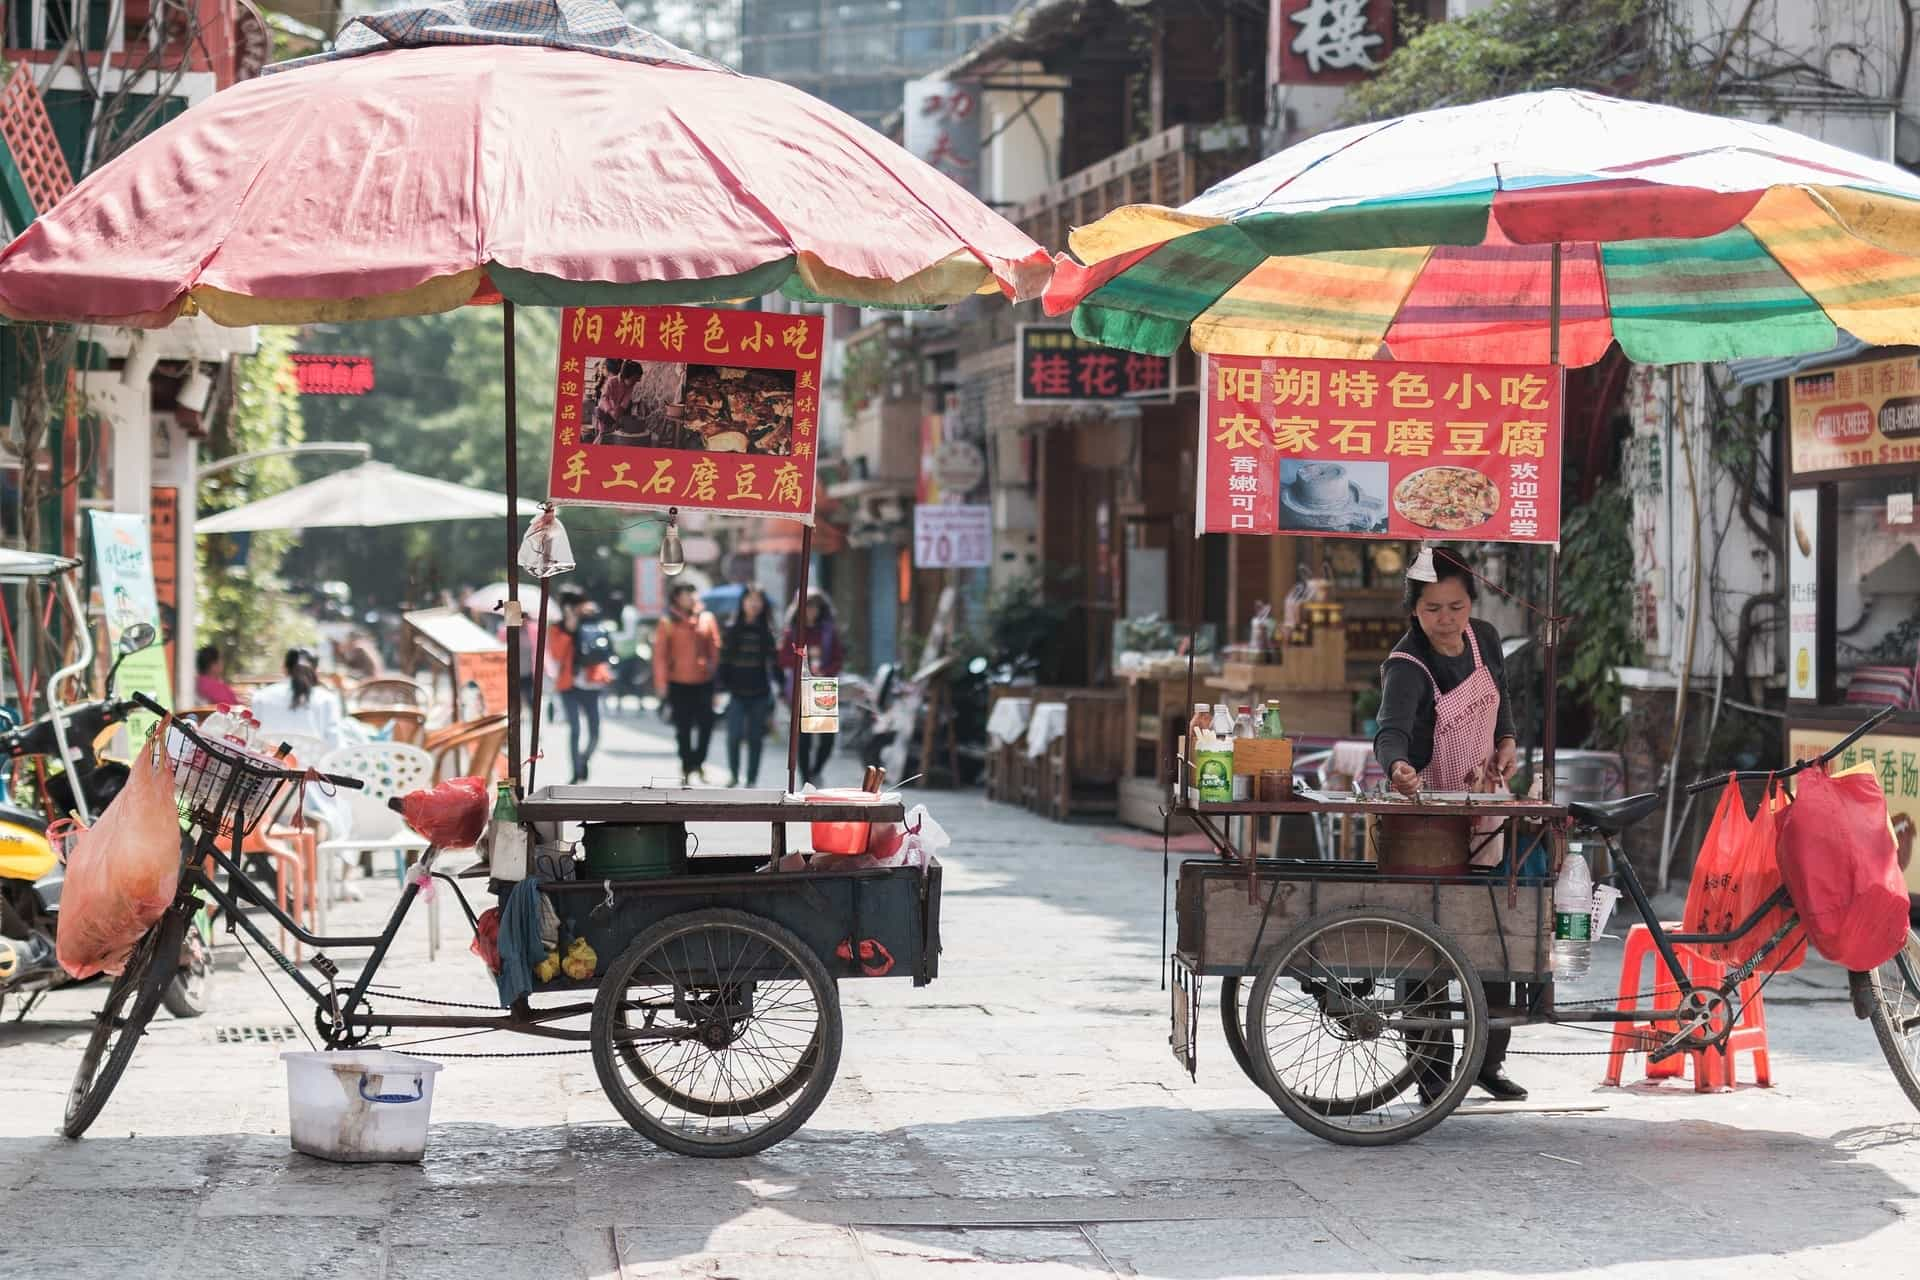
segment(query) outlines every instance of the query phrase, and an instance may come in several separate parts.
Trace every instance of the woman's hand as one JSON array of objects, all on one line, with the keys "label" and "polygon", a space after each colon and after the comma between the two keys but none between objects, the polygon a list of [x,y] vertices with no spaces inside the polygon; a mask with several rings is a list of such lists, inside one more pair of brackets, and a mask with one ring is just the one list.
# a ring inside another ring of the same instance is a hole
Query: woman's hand
[{"label": "woman's hand", "polygon": [[1419,783],[1419,774],[1407,761],[1401,760],[1393,765],[1390,774],[1390,782],[1393,788],[1403,795],[1413,799],[1417,795]]},{"label": "woman's hand", "polygon": [[1497,745],[1493,763],[1496,775],[1503,782],[1509,782],[1517,769],[1517,746],[1512,738],[1503,738]]}]

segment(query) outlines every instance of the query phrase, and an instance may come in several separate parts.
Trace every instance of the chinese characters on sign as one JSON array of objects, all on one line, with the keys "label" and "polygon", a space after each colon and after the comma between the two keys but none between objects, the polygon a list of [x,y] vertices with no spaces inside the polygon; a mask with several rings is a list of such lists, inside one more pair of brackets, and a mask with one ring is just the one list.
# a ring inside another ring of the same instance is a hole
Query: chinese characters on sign
[{"label": "chinese characters on sign", "polygon": [[1789,690],[1789,698],[1811,700],[1819,697],[1818,590],[1819,490],[1812,488],[1791,490],[1789,500]]},{"label": "chinese characters on sign", "polygon": [[1392,50],[1394,0],[1283,0],[1271,8],[1270,47],[1279,53],[1276,81],[1284,83],[1342,83],[1361,79],[1377,70]]},{"label": "chinese characters on sign", "polygon": [[[1920,893],[1920,864],[1913,858],[1916,829],[1920,829],[1920,738],[1875,734],[1866,736],[1841,753],[1832,766],[1835,771],[1865,764],[1877,773],[1887,804],[1888,816],[1894,831],[1900,865],[1910,893]],[[1847,730],[1807,729],[1796,727],[1789,731],[1789,759],[1813,759],[1838,743]]]},{"label": "chinese characters on sign", "polygon": [[979,84],[923,79],[906,82],[903,109],[903,141],[908,151],[968,191],[977,193],[982,146],[981,131],[981,98]]},{"label": "chinese characters on sign", "polygon": [[1203,362],[1198,531],[1553,543],[1559,538],[1562,416],[1561,378],[1553,367],[1284,359],[1208,355]]},{"label": "chinese characters on sign", "polygon": [[375,385],[374,361],[371,356],[296,354],[291,357],[299,392],[303,395],[364,395],[372,391]]},{"label": "chinese characters on sign", "polygon": [[1128,400],[1166,400],[1171,398],[1171,363],[1167,357],[1142,355],[1105,347],[1078,336],[1066,325],[1019,325],[1018,330],[1019,377],[1015,402],[1025,404]]},{"label": "chinese characters on sign", "polygon": [[987,505],[936,505],[920,504],[915,507],[914,567],[921,569],[943,569],[987,567],[991,560],[991,507]]},{"label": "chinese characters on sign", "polygon": [[1790,381],[1792,470],[1795,474],[1920,461],[1920,357],[1908,356],[1795,374]]},{"label": "chinese characters on sign", "polygon": [[630,308],[569,308],[563,313],[549,495],[555,502],[663,509],[674,507],[777,516],[811,523],[813,517],[823,334],[821,317],[669,306]]}]

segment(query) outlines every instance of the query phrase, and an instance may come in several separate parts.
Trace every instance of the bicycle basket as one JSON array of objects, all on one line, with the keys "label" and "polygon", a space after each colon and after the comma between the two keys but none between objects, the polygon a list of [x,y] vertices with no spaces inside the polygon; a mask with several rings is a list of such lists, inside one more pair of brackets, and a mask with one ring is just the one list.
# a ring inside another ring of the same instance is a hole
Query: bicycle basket
[{"label": "bicycle basket", "polygon": [[291,773],[273,761],[255,755],[233,744],[209,739],[176,721],[167,729],[166,748],[180,814],[187,821],[225,837],[249,834],[273,807]]}]

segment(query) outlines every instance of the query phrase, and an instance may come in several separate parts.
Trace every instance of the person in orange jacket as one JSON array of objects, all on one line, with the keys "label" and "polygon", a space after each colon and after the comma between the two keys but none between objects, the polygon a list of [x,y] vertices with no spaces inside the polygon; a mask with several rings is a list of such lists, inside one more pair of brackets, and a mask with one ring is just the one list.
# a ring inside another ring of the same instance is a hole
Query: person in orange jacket
[{"label": "person in orange jacket", "polygon": [[653,673],[656,692],[666,701],[675,728],[685,784],[705,780],[704,767],[715,723],[714,696],[721,637],[715,616],[701,605],[698,589],[684,582],[672,588],[669,613],[659,622],[654,642]]}]

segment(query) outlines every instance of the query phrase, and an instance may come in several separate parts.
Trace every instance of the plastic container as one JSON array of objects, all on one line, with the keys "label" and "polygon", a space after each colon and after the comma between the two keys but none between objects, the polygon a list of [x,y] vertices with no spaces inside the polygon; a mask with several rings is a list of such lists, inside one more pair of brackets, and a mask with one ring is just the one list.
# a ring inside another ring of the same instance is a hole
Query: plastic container
[{"label": "plastic container", "polygon": [[426,1146],[435,1077],[442,1064],[385,1050],[365,1049],[333,1052],[290,1052],[281,1055],[287,1066],[291,1146],[297,1152],[336,1162],[420,1162]]},{"label": "plastic container", "polygon": [[[811,840],[814,853],[847,856],[866,854],[872,825],[864,821],[832,821],[811,823]],[[879,794],[857,789],[846,788],[813,791],[805,794],[804,799],[810,803],[877,803],[881,798]]]},{"label": "plastic container", "polygon": [[1591,935],[1595,897],[1592,881],[1584,856],[1569,854],[1554,888],[1555,929],[1552,950],[1553,972],[1560,978],[1577,977],[1589,971],[1591,960]]},{"label": "plastic container", "polygon": [[590,824],[585,827],[583,837],[584,855],[582,877],[589,879],[632,879],[655,878],[686,874],[688,833],[684,823],[656,823],[652,824]]}]

